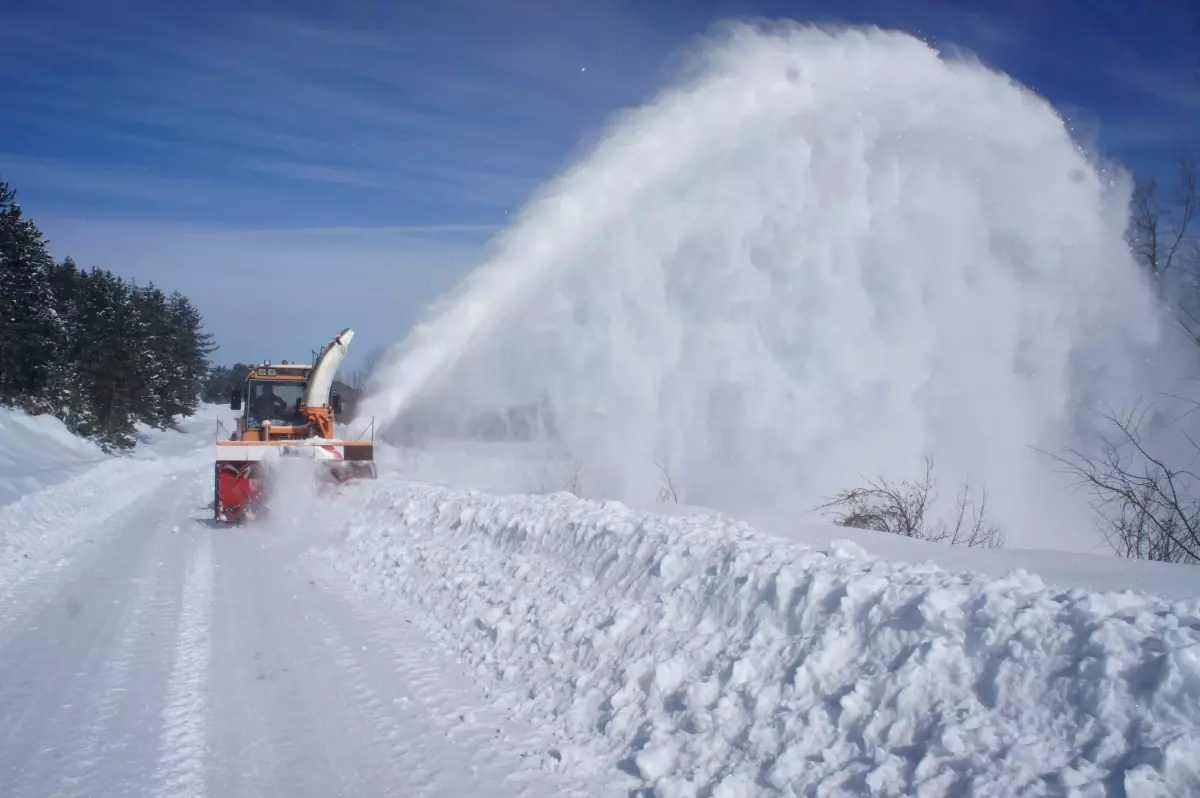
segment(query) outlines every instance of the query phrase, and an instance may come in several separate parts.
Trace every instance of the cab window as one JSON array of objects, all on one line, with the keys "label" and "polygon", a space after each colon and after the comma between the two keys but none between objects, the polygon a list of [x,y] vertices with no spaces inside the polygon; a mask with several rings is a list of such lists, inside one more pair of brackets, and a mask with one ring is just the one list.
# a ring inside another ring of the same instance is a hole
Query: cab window
[{"label": "cab window", "polygon": [[305,419],[299,408],[303,399],[305,387],[305,383],[268,380],[251,382],[249,396],[247,417],[251,427],[257,427],[268,421],[273,425],[289,425],[305,424]]}]

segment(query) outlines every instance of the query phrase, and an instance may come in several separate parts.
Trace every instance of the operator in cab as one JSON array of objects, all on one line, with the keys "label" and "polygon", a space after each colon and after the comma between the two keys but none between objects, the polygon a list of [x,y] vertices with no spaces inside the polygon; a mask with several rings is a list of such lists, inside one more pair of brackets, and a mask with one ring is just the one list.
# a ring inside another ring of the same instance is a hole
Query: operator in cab
[{"label": "operator in cab", "polygon": [[[258,383],[252,385],[250,408],[250,418],[260,424],[265,421],[280,422],[288,425],[303,424],[305,420],[300,410],[302,398],[298,389],[294,391],[297,395],[294,403],[290,405],[286,398],[275,391],[275,386],[270,383]],[[286,385],[282,387],[293,387]]]}]

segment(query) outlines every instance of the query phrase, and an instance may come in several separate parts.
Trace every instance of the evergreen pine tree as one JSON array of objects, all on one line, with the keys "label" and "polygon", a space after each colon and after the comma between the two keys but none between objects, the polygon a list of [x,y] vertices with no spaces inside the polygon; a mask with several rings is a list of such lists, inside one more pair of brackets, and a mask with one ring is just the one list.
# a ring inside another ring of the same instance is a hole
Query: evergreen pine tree
[{"label": "evergreen pine tree", "polygon": [[171,397],[177,368],[173,355],[175,332],[164,295],[152,284],[144,288],[133,287],[131,298],[131,343],[135,348],[133,355],[133,374],[130,388],[133,404],[131,409],[139,421],[158,429],[165,428],[173,418]]},{"label": "evergreen pine tree", "polygon": [[176,369],[167,408],[172,415],[190,415],[198,409],[202,390],[211,366],[209,355],[217,349],[212,335],[203,331],[202,316],[186,296],[176,291],[167,299],[167,308],[174,332],[172,339],[174,346],[169,352]]},{"label": "evergreen pine tree", "polygon": [[82,282],[79,296],[81,340],[79,355],[80,377],[89,395],[95,423],[92,434],[105,444],[126,447],[133,446],[134,419],[132,413],[136,403],[133,395],[136,378],[133,360],[137,331],[133,316],[131,292],[124,281],[108,272],[93,268]]},{"label": "evergreen pine tree", "polygon": [[89,331],[85,326],[81,317],[80,299],[84,288],[85,276],[68,256],[63,262],[52,267],[49,278],[57,314],[64,326],[65,340],[61,352],[61,364],[57,371],[60,382],[55,388],[59,399],[57,415],[71,431],[85,437],[93,437],[96,427],[96,419],[91,396],[81,368],[81,357]]},{"label": "evergreen pine tree", "polygon": [[10,404],[23,399],[26,403],[39,408],[51,407],[57,398],[50,395],[51,389],[60,383],[55,371],[62,363],[60,349],[64,342],[64,328],[57,315],[49,278],[52,263],[41,232],[33,222],[25,218],[16,200],[16,193],[6,182],[0,182],[0,401]]}]

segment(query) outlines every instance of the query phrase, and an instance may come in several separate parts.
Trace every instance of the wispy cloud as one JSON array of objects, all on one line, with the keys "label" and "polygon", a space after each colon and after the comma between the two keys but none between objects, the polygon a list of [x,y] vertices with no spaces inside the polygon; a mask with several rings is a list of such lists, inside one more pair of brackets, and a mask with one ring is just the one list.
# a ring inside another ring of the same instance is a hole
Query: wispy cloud
[{"label": "wispy cloud", "polygon": [[350,226],[332,227],[245,229],[226,230],[222,229],[180,228],[177,234],[190,239],[201,238],[213,241],[249,240],[298,242],[305,239],[320,239],[332,242],[339,239],[365,243],[377,238],[388,242],[403,241],[407,243],[420,239],[434,240],[448,238],[458,241],[487,237],[503,229],[501,225],[481,224],[442,224],[438,225],[417,225],[382,227],[354,227]]},{"label": "wispy cloud", "polygon": [[160,175],[131,163],[116,163],[105,167],[66,163],[50,158],[33,158],[0,152],[0,173],[15,186],[23,196],[35,196],[39,198],[36,204],[42,207],[56,205],[51,199],[69,194],[92,206],[101,206],[106,202],[116,205],[129,201],[152,203],[188,203],[188,194],[208,196],[222,192],[223,187],[219,182],[199,176],[192,176],[185,180]]},{"label": "wispy cloud", "polygon": [[[588,86],[624,87],[630,72],[600,69],[607,77],[582,79],[571,44],[555,45],[544,17],[474,2],[458,4],[464,16],[455,19],[445,8],[380,10],[338,28],[304,15],[272,15],[223,9],[216,15],[91,14],[75,25],[33,13],[0,35],[21,63],[23,90],[6,103],[9,117],[33,138],[38,129],[61,131],[57,162],[87,170],[124,168],[130,161],[167,180],[191,181],[196,175],[217,176],[225,186],[291,201],[333,188],[366,190],[331,212],[352,217],[388,194],[405,199],[391,204],[396,221],[410,221],[409,212],[450,217],[460,209],[472,220],[487,212],[495,218],[519,203],[560,164],[584,126],[607,111],[587,98]],[[589,17],[621,30],[621,16],[590,12]],[[36,159],[49,155],[35,146],[25,155],[37,170]],[[610,67],[623,59],[607,51]],[[71,128],[86,113],[87,127]]]},{"label": "wispy cloud", "polygon": [[1154,67],[1136,60],[1131,63],[1110,66],[1106,72],[1125,86],[1158,102],[1168,110],[1188,115],[1194,122],[1200,112],[1200,72],[1189,71],[1185,62],[1172,68]]},{"label": "wispy cloud", "polygon": [[259,163],[250,163],[249,168],[272,174],[314,182],[387,189],[393,186],[363,170],[343,167],[313,164],[297,163],[277,160]]}]

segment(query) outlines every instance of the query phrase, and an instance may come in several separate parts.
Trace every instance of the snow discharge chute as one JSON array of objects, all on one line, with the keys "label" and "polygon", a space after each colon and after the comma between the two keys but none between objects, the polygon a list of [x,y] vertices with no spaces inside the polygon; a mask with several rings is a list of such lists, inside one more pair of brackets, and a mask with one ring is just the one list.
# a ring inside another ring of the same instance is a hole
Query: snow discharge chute
[{"label": "snow discharge chute", "polygon": [[347,352],[354,335],[354,330],[347,328],[337,335],[324,350],[313,368],[304,397],[304,405],[310,408],[319,407],[326,404],[330,397],[333,379]]}]

